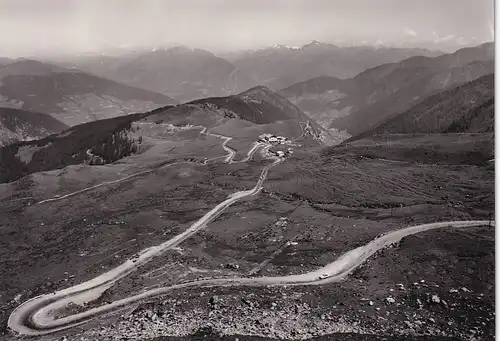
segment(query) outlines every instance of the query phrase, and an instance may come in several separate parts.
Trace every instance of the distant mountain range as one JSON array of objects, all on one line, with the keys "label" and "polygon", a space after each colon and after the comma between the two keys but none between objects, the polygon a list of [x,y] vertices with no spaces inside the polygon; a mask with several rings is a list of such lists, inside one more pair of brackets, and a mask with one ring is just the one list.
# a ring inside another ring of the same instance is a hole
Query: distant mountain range
[{"label": "distant mountain range", "polygon": [[0,106],[9,107],[48,114],[69,126],[91,121],[137,112],[149,111],[160,106],[177,103],[174,99],[161,94],[125,85],[76,70],[69,70],[59,66],[32,60],[18,60],[0,67]]},{"label": "distant mountain range", "polygon": [[207,51],[199,49],[191,49],[183,47],[176,47],[165,50],[157,50],[135,55],[127,55],[123,58],[106,56],[93,59],[87,58],[82,62],[74,62],[73,67],[81,69],[86,72],[102,75],[110,79],[133,86],[164,94],[182,102],[213,96],[221,96],[238,93],[256,85],[256,80],[247,74],[242,73],[232,64],[226,60],[218,57]]},{"label": "distant mountain range", "polygon": [[350,78],[363,71],[381,64],[401,61],[412,56],[422,56],[435,57],[444,53],[414,48],[378,48],[367,46],[343,47],[314,41],[300,48],[294,48],[278,46],[255,51],[251,51],[239,56],[232,61],[234,65],[244,72],[254,75],[259,83],[267,86],[274,90],[282,89],[295,83],[316,77],[329,76],[340,78]]},{"label": "distant mountain range", "polygon": [[[191,112],[209,112],[208,121],[214,118],[238,118],[258,125],[290,120],[311,121],[312,126],[324,135],[337,134],[337,140],[371,131],[389,119],[407,111],[430,96],[492,73],[494,68],[494,44],[489,43],[448,54],[421,49],[360,47],[340,47],[315,41],[300,48],[277,46],[225,56],[229,61],[204,50],[179,47],[149,51],[130,51],[121,55],[109,56],[87,56],[57,61],[57,64],[27,59],[0,59],[0,106],[20,109],[27,112],[17,120],[3,118],[4,144],[17,140],[41,137],[59,130],[58,121],[63,127],[139,112],[148,112],[160,106],[179,104],[178,100],[187,103],[171,110],[167,113],[180,122],[192,121]],[[482,110],[478,120],[487,120],[493,107],[492,99],[476,110]],[[292,85],[280,91],[281,97],[263,84],[275,87],[312,76],[320,75]],[[47,114],[59,121],[37,120],[32,117],[36,113]],[[366,70],[370,65],[379,65]],[[346,78],[358,72],[353,78]]]},{"label": "distant mountain range", "polygon": [[205,50],[187,48],[182,46],[145,52],[130,53],[121,56],[87,56],[63,64],[78,69],[126,84],[165,94],[182,102],[208,97],[233,95],[257,85],[263,85],[274,90],[281,89],[294,83],[318,76],[335,76],[341,78],[351,77],[369,68],[383,63],[396,62],[412,56],[424,56],[435,57],[443,53],[423,49],[356,47],[340,47],[330,44],[313,42],[300,48],[292,48],[280,46],[228,55],[229,60],[221,58]]},{"label": "distant mountain range", "polygon": [[9,58],[1,57],[0,58],[0,67],[14,62],[14,60]]},{"label": "distant mountain range", "polygon": [[333,77],[319,77],[295,84],[279,92],[318,122],[324,126],[346,131],[352,135],[356,135],[375,127],[397,113],[403,112],[433,93],[473,80],[493,72],[494,68],[494,43],[488,43],[472,48],[464,48],[454,53],[432,58],[420,56],[409,58],[397,63],[384,64],[365,71],[350,79],[341,79]]},{"label": "distant mountain range", "polygon": [[2,64],[0,59],[0,78],[4,78],[8,76],[23,75],[47,75],[52,73],[63,72],[67,71],[66,69],[60,66],[53,64],[41,62],[36,60],[22,58],[17,60],[5,59]]},{"label": "distant mountain range", "polygon": [[36,113],[10,108],[0,108],[0,146],[24,140],[32,140],[39,139],[54,133],[58,133],[69,127],[54,118],[48,115],[40,113]]}]

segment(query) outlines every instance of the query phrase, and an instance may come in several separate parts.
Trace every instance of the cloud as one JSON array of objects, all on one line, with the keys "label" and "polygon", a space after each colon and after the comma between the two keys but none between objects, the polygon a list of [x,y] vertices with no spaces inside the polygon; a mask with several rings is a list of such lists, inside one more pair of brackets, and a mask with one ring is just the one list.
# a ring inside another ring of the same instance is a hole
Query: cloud
[{"label": "cloud", "polygon": [[436,32],[432,32],[434,43],[446,42],[454,40],[454,39],[458,37],[454,34],[449,34],[445,36],[442,37],[437,34]]},{"label": "cloud", "polygon": [[457,36],[454,34],[450,34],[448,35],[443,37],[438,40],[440,41],[448,41],[452,40]]},{"label": "cloud", "polygon": [[405,28],[404,33],[409,36],[417,37],[418,35],[413,29],[409,28]]},{"label": "cloud", "polygon": [[443,44],[449,46],[453,46],[457,45],[461,46],[465,46],[477,41],[477,37],[467,38],[462,37],[464,36],[459,36],[455,34],[449,34],[444,36],[440,36],[437,32],[432,32],[432,40],[434,44]]}]

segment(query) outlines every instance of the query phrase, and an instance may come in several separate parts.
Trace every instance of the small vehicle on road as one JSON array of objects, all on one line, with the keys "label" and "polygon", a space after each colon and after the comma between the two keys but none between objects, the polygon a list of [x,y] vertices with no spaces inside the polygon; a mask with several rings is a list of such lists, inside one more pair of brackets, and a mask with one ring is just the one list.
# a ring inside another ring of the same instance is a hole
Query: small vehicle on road
[{"label": "small vehicle on road", "polygon": [[330,276],[329,275],[328,273],[324,273],[322,274],[317,278],[320,280],[324,279]]}]

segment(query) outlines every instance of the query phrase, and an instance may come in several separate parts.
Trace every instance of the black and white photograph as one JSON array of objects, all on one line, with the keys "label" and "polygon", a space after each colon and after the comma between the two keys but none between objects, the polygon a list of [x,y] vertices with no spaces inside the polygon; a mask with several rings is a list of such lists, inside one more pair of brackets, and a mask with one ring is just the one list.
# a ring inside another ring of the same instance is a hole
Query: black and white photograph
[{"label": "black and white photograph", "polygon": [[0,0],[0,341],[495,341],[495,103],[495,0]]}]

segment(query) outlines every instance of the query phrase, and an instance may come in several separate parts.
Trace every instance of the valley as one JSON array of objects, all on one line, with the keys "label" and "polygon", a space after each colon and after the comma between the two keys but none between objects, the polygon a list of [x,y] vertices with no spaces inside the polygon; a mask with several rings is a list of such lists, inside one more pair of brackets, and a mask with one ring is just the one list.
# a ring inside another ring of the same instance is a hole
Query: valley
[{"label": "valley", "polygon": [[422,56],[409,58],[399,62],[383,64],[364,71],[349,79],[342,79],[322,76],[298,83],[278,91],[284,96],[313,118],[324,123],[326,128],[333,128],[340,131],[345,131],[350,135],[358,135],[376,127],[417,105],[428,96],[435,95],[445,90],[449,90],[457,86],[493,73],[494,69],[493,58],[494,50],[492,42],[475,47],[460,49],[453,53],[431,58]]}]

